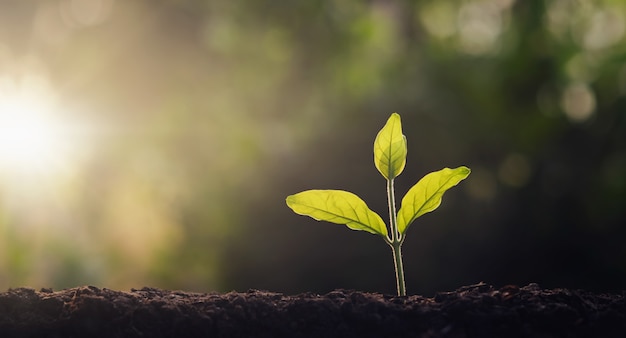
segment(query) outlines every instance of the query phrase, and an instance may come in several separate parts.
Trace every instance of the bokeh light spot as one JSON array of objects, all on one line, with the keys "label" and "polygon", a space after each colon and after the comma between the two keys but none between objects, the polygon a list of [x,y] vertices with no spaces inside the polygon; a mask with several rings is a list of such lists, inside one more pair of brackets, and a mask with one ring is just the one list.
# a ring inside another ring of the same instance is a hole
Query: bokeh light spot
[{"label": "bokeh light spot", "polygon": [[480,200],[490,200],[494,198],[497,192],[497,182],[495,178],[494,174],[487,169],[482,167],[476,166],[472,166],[472,179],[467,181],[466,188],[469,195],[475,199]]},{"label": "bokeh light spot", "polygon": [[513,1],[506,1],[479,1],[469,2],[463,5],[458,14],[458,27],[460,42],[460,47],[464,52],[477,55],[490,53],[496,51],[504,26],[504,21],[503,14],[511,5]]},{"label": "bokeh light spot", "polygon": [[437,38],[444,39],[451,37],[456,33],[456,10],[450,2],[433,2],[421,9],[418,14],[421,21],[428,32]]},{"label": "bokeh light spot", "polygon": [[624,35],[625,27],[623,15],[616,11],[611,11],[601,10],[595,12],[591,18],[589,27],[582,37],[583,44],[586,48],[594,50],[609,47],[620,41]]},{"label": "bokeh light spot", "polygon": [[576,83],[568,86],[562,94],[561,103],[561,107],[568,118],[574,122],[583,122],[589,119],[595,110],[596,102],[594,93],[588,85],[581,83]]},{"label": "bokeh light spot", "polygon": [[109,17],[115,0],[65,0],[60,5],[61,14],[66,23],[72,26],[78,25],[87,26],[97,25],[103,23]]},{"label": "bokeh light spot", "polygon": [[501,163],[498,170],[498,177],[501,182],[512,187],[521,187],[527,184],[530,177],[531,169],[529,161],[525,156],[517,153],[513,153],[508,155]]},{"label": "bokeh light spot", "polygon": [[33,36],[46,44],[55,45],[61,45],[65,43],[70,36],[71,30],[63,21],[56,4],[49,2],[39,6],[36,13],[33,24]]}]

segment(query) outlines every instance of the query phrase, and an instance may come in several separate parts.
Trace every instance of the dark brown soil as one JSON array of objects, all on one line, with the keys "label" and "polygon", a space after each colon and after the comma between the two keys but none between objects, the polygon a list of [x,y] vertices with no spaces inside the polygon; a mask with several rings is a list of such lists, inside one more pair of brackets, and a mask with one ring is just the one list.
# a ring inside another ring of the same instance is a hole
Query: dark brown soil
[{"label": "dark brown soil", "polygon": [[340,290],[321,295],[307,293],[293,296],[254,290],[243,293],[205,294],[147,288],[123,292],[89,286],[58,291],[18,288],[0,294],[0,337],[286,337],[413,337],[626,337],[626,291],[619,294],[600,294],[577,290],[558,289],[548,290],[533,284],[523,287],[509,286],[497,289],[485,284],[478,284],[439,294],[432,298],[417,296],[400,297],[354,291]]}]

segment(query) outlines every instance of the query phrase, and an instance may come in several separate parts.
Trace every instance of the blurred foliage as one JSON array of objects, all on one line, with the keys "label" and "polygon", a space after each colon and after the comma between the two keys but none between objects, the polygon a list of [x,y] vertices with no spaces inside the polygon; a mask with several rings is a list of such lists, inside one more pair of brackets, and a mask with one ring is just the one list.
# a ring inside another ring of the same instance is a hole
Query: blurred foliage
[{"label": "blurred foliage", "polygon": [[393,257],[378,238],[292,215],[284,203],[285,196],[313,187],[346,189],[363,197],[374,211],[386,214],[385,183],[373,168],[371,155],[374,136],[392,111],[401,113],[410,155],[405,172],[396,181],[399,197],[424,174],[445,166],[469,165],[473,175],[459,190],[446,196],[439,211],[422,218],[413,226],[404,247],[408,292],[427,294],[481,281],[498,285],[537,282],[546,287],[580,287],[598,290],[621,289],[626,281],[626,3],[616,0],[531,0],[313,1],[73,0],[11,1],[0,2],[0,95],[36,87],[54,97],[54,118],[66,128],[55,137],[65,138],[66,150],[53,152],[54,162],[39,162],[40,170],[10,168],[7,158],[0,157],[0,286],[68,287],[87,283],[121,289],[145,285],[202,291],[256,288],[282,292],[321,291],[344,288],[394,293]]}]

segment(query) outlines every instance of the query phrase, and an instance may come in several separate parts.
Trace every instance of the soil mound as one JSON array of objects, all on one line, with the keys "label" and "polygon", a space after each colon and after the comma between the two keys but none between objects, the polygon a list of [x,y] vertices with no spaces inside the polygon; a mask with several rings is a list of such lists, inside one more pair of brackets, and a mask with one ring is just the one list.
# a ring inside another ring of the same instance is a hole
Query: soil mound
[{"label": "soil mound", "polygon": [[229,337],[340,337],[344,338],[357,337],[425,337],[626,337],[626,293],[600,294],[579,290],[557,289],[543,289],[534,283],[524,287],[508,286],[498,289],[486,284],[481,283],[460,288],[452,292],[442,292],[431,298],[414,295],[403,297],[346,290],[338,290],[322,295],[309,293],[292,295],[253,290],[247,292],[211,293],[206,294],[145,288],[123,292],[89,286],[56,291],[19,288],[0,293],[0,337]]}]

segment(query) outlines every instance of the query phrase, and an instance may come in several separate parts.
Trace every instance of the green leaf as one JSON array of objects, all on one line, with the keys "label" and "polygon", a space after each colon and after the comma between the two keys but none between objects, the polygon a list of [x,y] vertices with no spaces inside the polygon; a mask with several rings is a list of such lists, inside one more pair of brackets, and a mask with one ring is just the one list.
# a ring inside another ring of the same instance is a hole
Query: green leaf
[{"label": "green leaf", "polygon": [[403,170],[406,164],[407,148],[406,139],[402,132],[400,115],[394,112],[390,117],[385,125],[379,132],[374,142],[374,162],[377,169],[386,179],[391,180],[398,176]]},{"label": "green leaf", "polygon": [[455,169],[445,168],[439,171],[430,173],[425,176],[409,190],[402,200],[402,204],[397,217],[398,230],[402,235],[406,232],[410,224],[416,219],[424,214],[435,210],[441,203],[443,194],[449,189],[455,186],[461,181],[468,177],[471,171],[468,167],[462,166]]},{"label": "green leaf", "polygon": [[365,202],[355,194],[346,191],[338,190],[310,190],[287,196],[286,201],[287,205],[297,214],[309,216],[319,221],[325,221],[340,224],[345,224],[349,229],[365,231],[383,236],[387,236],[387,228],[381,217],[376,213],[368,208]]}]

